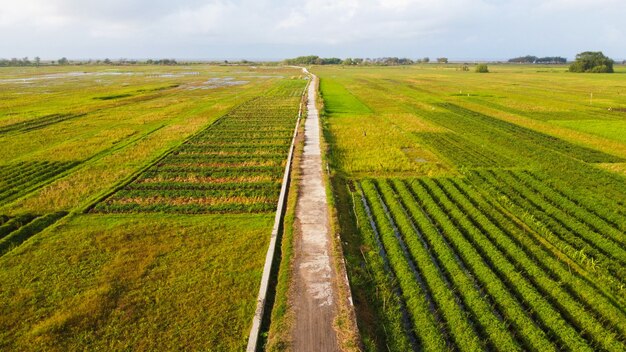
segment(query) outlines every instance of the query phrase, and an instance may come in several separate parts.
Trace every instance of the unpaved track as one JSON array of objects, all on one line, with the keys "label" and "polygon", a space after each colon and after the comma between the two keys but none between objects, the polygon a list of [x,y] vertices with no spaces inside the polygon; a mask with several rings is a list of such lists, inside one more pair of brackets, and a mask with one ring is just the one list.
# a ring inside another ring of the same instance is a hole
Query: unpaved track
[{"label": "unpaved track", "polygon": [[339,351],[337,339],[333,325],[337,312],[337,297],[334,284],[336,274],[331,257],[331,235],[321,156],[319,115],[316,106],[316,76],[310,75],[314,79],[309,86],[308,95],[308,114],[305,124],[305,141],[300,168],[301,174],[299,192],[296,205],[296,243],[294,263],[294,279],[295,291],[293,306],[295,313],[295,320],[292,334],[293,350],[297,352],[312,351]]}]

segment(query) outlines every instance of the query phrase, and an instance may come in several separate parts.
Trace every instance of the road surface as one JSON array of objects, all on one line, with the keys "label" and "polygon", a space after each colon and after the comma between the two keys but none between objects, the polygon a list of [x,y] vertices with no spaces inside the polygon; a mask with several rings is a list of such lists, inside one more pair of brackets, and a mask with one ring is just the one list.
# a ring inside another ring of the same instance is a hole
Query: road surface
[{"label": "road surface", "polygon": [[304,132],[305,142],[300,167],[299,191],[296,206],[296,243],[294,263],[295,276],[294,274],[295,295],[293,305],[295,316],[293,331],[293,350],[297,352],[314,351],[339,351],[337,337],[333,325],[337,312],[335,287],[334,282],[336,274],[331,256],[331,235],[321,156],[319,114],[315,105],[317,93],[316,81],[317,77],[311,74],[312,80],[308,90],[308,112]]}]

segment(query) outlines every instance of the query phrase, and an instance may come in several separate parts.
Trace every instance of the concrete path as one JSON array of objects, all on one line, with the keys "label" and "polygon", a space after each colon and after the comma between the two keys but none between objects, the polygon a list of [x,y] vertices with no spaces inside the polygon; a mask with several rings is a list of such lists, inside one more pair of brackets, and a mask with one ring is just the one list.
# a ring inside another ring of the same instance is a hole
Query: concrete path
[{"label": "concrete path", "polygon": [[297,232],[294,273],[295,295],[293,305],[295,312],[295,320],[293,334],[293,350],[298,352],[305,351],[339,351],[333,323],[337,313],[335,287],[333,283],[336,275],[330,254],[331,238],[328,209],[324,183],[320,144],[320,132],[319,115],[315,105],[317,93],[315,82],[318,78],[312,75],[313,80],[308,89],[308,116],[305,123],[305,143],[300,167],[301,177],[299,182],[300,186],[296,207],[296,220]]}]

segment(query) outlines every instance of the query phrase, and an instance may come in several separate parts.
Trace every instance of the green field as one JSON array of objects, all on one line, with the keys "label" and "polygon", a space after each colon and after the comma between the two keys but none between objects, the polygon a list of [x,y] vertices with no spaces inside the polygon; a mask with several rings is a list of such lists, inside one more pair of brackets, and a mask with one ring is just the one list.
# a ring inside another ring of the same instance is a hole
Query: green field
[{"label": "green field", "polygon": [[489,75],[463,71],[451,64],[376,68],[316,67],[312,71],[320,76],[326,114],[324,127],[340,214],[348,271],[355,301],[360,332],[367,350],[598,350],[622,351],[626,346],[626,180],[622,173],[626,164],[626,144],[621,127],[626,123],[626,86],[623,82],[624,68],[618,68],[616,74],[571,74],[562,66],[491,66]]},{"label": "green field", "polygon": [[299,70],[285,68],[193,65],[180,66],[79,66],[0,69],[0,147],[3,153],[0,163],[0,350],[130,350],[180,349],[231,351],[245,348],[254,309],[283,172],[305,82]]},{"label": "green field", "polygon": [[[320,77],[323,135],[337,229],[340,233],[362,341],[366,351],[587,350],[624,351],[626,346],[626,68],[618,66],[615,74],[572,74],[563,66],[490,65],[488,75],[464,71],[453,65],[426,64],[394,67],[314,66],[309,70]],[[285,166],[306,81],[295,68],[202,65],[150,66],[71,66],[0,68],[0,350],[191,350],[236,351],[245,349]],[[261,339],[276,351],[289,344],[291,259],[297,254],[295,207],[299,177],[295,169],[285,220],[285,234],[270,291],[270,303]],[[304,141],[300,132],[294,162],[298,166]]]}]

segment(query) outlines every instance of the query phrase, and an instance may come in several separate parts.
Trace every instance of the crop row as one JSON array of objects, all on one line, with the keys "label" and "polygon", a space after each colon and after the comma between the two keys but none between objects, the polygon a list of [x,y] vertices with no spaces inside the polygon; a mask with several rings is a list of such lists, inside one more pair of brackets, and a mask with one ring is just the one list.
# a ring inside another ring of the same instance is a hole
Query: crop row
[{"label": "crop row", "polygon": [[58,123],[64,121],[84,116],[86,114],[78,114],[66,113],[64,114],[52,114],[8,125],[2,126],[0,128],[0,134],[11,132],[25,132],[46,127],[46,126]]},{"label": "crop row", "polygon": [[251,100],[234,109],[207,128],[194,135],[181,146],[157,162],[124,187],[97,205],[93,210],[100,212],[168,212],[187,213],[240,212],[269,212],[274,210],[297,116],[304,81],[300,81],[298,98],[284,92],[294,88],[290,85],[273,96],[272,92]]},{"label": "crop row", "polygon": [[128,186],[123,189],[128,190],[173,190],[177,189],[184,190],[234,190],[257,189],[271,189],[274,191],[279,190],[281,185],[279,181],[271,182],[253,182],[249,181],[245,182],[220,182],[222,183],[212,182],[195,183],[189,182],[137,182],[129,184]]},{"label": "crop row", "polygon": [[[477,171],[472,174],[472,180],[490,192],[493,197],[524,221],[530,227],[540,233],[543,238],[568,256],[573,261],[593,272],[598,276],[605,277],[615,288],[623,287],[626,277],[625,257],[626,253],[623,244],[624,238],[620,230],[598,216],[564,197],[557,192],[546,186],[524,173],[515,173],[503,171]],[[623,297],[626,293],[619,289],[615,293]]]},{"label": "crop row", "polygon": [[615,351],[623,350],[626,333],[626,316],[623,309],[604,289],[589,279],[585,272],[572,271],[568,264],[544,242],[540,234],[532,231],[518,218],[496,203],[493,197],[477,190],[471,184],[459,179],[417,179],[408,181],[394,180],[364,180],[359,184],[363,191],[365,206],[371,209],[373,232],[380,234],[382,249],[387,253],[389,265],[385,269],[391,277],[396,277],[401,297],[413,323],[412,331],[418,338],[421,350],[439,350],[455,348],[462,350],[554,350],[558,349],[585,350],[601,349]]},{"label": "crop row", "polygon": [[34,162],[23,162],[0,166],[0,176],[2,181],[0,184],[0,203],[5,203],[17,198],[26,193],[32,188],[45,181],[77,165],[79,162],[66,162],[36,161]]},{"label": "crop row", "polygon": [[47,214],[42,216],[38,216],[30,214],[25,214],[11,219],[1,226],[0,227],[0,256],[1,256],[21,244],[29,238],[45,229],[68,214],[65,212],[57,212],[55,213]]},{"label": "crop row", "polygon": [[464,118],[473,119],[486,126],[515,136],[515,141],[523,140],[528,143],[548,149],[551,149],[586,162],[597,163],[610,163],[623,162],[624,159],[593,149],[573,144],[561,139],[539,132],[499,119],[449,103],[442,103],[440,106]]},{"label": "crop row", "polygon": [[460,166],[475,167],[513,166],[515,164],[507,158],[497,154],[494,151],[482,146],[477,145],[454,133],[448,132],[425,132],[416,134],[420,139],[440,153],[451,160],[455,164]]},{"label": "crop row", "polygon": [[621,158],[580,146],[482,114],[451,104],[442,104],[442,109],[420,112],[421,116],[442,126],[462,136],[467,140],[477,145],[483,146],[493,154],[515,160],[518,165],[525,165],[538,171],[552,182],[570,189],[583,198],[586,204],[597,204],[601,207],[610,209],[616,214],[626,215],[626,184],[622,176],[593,166],[581,160],[597,162],[620,162]]},{"label": "crop row", "polygon": [[276,187],[269,187],[267,188],[249,188],[227,189],[147,189],[125,188],[117,192],[111,199],[136,198],[159,197],[168,197],[205,198],[221,198],[244,197],[266,197],[272,199],[276,197]]},{"label": "crop row", "polygon": [[262,156],[253,154],[241,155],[223,155],[215,154],[193,153],[177,153],[171,155],[168,159],[169,162],[182,162],[195,161],[199,160],[204,162],[211,161],[215,161],[223,163],[234,162],[260,162],[270,160],[278,160],[282,161],[284,159],[284,155],[279,153],[262,155]]},{"label": "crop row", "polygon": [[6,236],[12,232],[18,229],[33,220],[37,216],[30,214],[24,214],[11,218],[7,217],[3,219],[4,221],[0,227],[0,240]]},{"label": "crop row", "polygon": [[[359,285],[366,289],[365,293],[370,295],[364,298],[380,312],[376,318],[379,322],[378,331],[386,336],[388,350],[403,351],[414,350],[418,349],[418,343],[406,302],[403,298],[404,295],[398,280],[391,267],[389,257],[381,241],[381,237],[370,207],[361,188],[357,183],[356,188],[360,190],[358,197],[362,201],[355,201],[353,205],[356,218],[364,221],[357,221],[362,240],[361,253],[364,259],[363,265],[354,266],[359,270],[364,270],[369,280],[360,280],[351,282],[355,286]],[[417,309],[424,308],[418,304]]]},{"label": "crop row", "polygon": [[256,203],[252,204],[232,203],[204,205],[198,204],[187,204],[181,205],[164,202],[160,204],[118,203],[113,202],[111,203],[99,203],[94,207],[94,211],[104,213],[168,213],[191,214],[222,213],[266,213],[274,211],[276,207],[276,203]]},{"label": "crop row", "polygon": [[[626,234],[626,211],[618,209],[613,209],[603,206],[598,200],[612,195],[601,192],[600,197],[591,197],[599,195],[590,190],[584,188],[588,184],[582,179],[574,179],[574,184],[582,184],[582,188],[574,190],[558,180],[550,177],[545,174],[537,172],[528,174],[541,183],[549,186],[552,191],[570,201],[579,207],[590,213],[594,214],[608,223],[617,228],[622,232]],[[619,184],[616,179],[614,183],[612,180],[608,180],[607,184],[614,186]],[[626,196],[626,192],[619,194],[619,190],[615,190],[619,198],[622,195]]]}]

